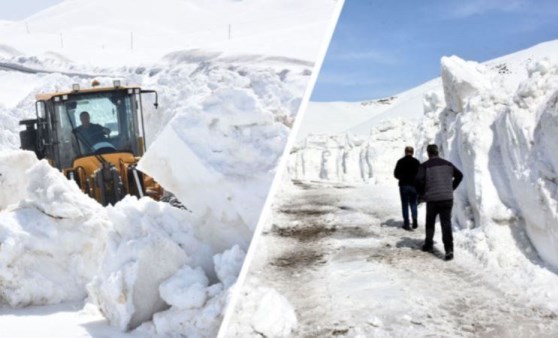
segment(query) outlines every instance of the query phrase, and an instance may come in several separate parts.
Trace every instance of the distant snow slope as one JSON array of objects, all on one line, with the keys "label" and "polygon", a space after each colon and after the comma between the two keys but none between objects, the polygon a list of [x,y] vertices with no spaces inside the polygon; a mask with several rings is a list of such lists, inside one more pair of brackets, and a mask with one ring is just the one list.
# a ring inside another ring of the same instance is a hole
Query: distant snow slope
[{"label": "distant snow slope", "polygon": [[308,0],[303,2],[292,0],[281,1],[187,0],[95,0],[73,0],[60,3],[19,22],[6,22],[0,26],[0,42],[26,54],[38,55],[50,51],[59,53],[76,62],[98,65],[136,65],[145,61],[153,62],[170,52],[182,49],[201,49],[221,52],[228,55],[245,54],[273,55],[314,61],[322,41],[321,37],[330,20],[328,16],[337,0]]},{"label": "distant snow slope", "polygon": [[[215,336],[231,286],[235,281],[267,192],[328,27],[341,2],[327,0],[293,1],[111,0],[71,0],[54,6],[23,21],[0,23],[0,155],[0,168],[0,285],[0,306],[24,306],[83,301],[88,296],[88,307],[99,309],[112,326],[139,336]],[[188,206],[188,212],[146,198],[139,200],[129,197],[112,207],[103,208],[80,192],[57,171],[27,152],[19,151],[19,120],[35,117],[35,93],[69,89],[74,82],[88,88],[93,78],[108,86],[115,79],[158,91],[160,108],[145,111],[147,151],[139,165]],[[1,316],[0,325],[14,336],[25,336],[26,329],[15,327],[9,316]]]},{"label": "distant snow slope", "polygon": [[[443,96],[441,79],[437,78],[402,93],[397,94],[387,98],[356,102],[310,102],[302,122],[298,138],[301,139],[309,134],[334,133],[349,131],[354,134],[367,136],[374,126],[382,120],[398,117],[409,119],[418,119],[422,117],[424,97],[428,92],[436,92]],[[500,84],[509,90],[516,88],[527,75],[527,65],[538,59],[548,58],[552,61],[558,62],[558,40],[538,44],[530,48],[482,63],[505,80]]]},{"label": "distant snow slope", "polygon": [[[290,161],[290,174],[296,179],[354,182],[394,182],[392,171],[396,160],[403,155],[403,146],[414,145],[419,158],[424,159],[426,144],[438,143],[443,155],[464,171],[465,179],[455,196],[455,218],[460,228],[474,230],[465,233],[467,238],[466,246],[486,264],[497,269],[517,268],[503,273],[510,278],[519,271],[527,271],[537,280],[539,267],[532,265],[531,260],[539,262],[532,252],[533,247],[544,262],[543,266],[558,268],[558,194],[558,162],[556,155],[558,76],[558,39],[482,64],[463,60],[455,56],[442,58],[442,77],[398,96],[405,97],[410,93],[416,93],[408,100],[394,101],[391,108],[354,128],[346,127],[357,133],[360,129],[364,135],[330,135],[310,136],[293,151]],[[420,100],[420,92],[425,94]]]}]

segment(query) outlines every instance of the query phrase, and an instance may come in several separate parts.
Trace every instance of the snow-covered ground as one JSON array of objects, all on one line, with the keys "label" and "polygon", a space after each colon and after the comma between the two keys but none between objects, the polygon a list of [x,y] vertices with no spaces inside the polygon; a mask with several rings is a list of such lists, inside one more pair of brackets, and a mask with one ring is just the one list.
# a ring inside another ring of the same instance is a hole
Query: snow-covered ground
[{"label": "snow-covered ground", "polygon": [[[526,280],[517,285],[517,279],[504,278],[490,267],[479,264],[477,256],[467,250],[466,234],[457,232],[455,258],[451,263],[443,261],[443,248],[439,228],[435,235],[435,255],[421,251],[424,231],[422,218],[416,231],[401,230],[399,199],[397,187],[382,185],[353,185],[334,183],[307,183],[297,182],[277,196],[252,261],[231,324],[225,331],[224,337],[314,337],[318,336],[363,337],[491,336],[496,337],[552,337],[558,333],[556,292],[557,275],[538,266],[538,274],[546,283],[528,284]],[[419,207],[419,214],[424,217],[424,207]],[[276,312],[295,316],[276,316]]]},{"label": "snow-covered ground", "polygon": [[[98,1],[75,0],[63,2],[20,22],[0,22],[0,241],[0,327],[0,336],[28,337],[31,332],[56,332],[56,336],[215,336],[228,296],[243,261],[245,252],[322,44],[341,2],[328,0],[292,1],[219,1],[138,0]],[[126,198],[116,205],[104,208],[84,195],[55,169],[19,148],[18,120],[34,117],[34,94],[67,89],[75,82],[86,88],[94,78],[109,86],[113,79],[159,91],[160,109],[145,111],[147,151],[139,165],[188,207],[188,211],[147,199]]]},{"label": "snow-covered ground", "polygon": [[[253,289],[269,288],[284,298],[276,305],[296,313],[298,321],[286,320],[282,329],[280,324],[264,328],[271,335],[281,336],[287,329],[298,335],[437,335],[555,336],[558,332],[556,321],[558,306],[558,161],[556,156],[558,109],[558,39],[481,64],[452,56],[441,59],[441,78],[387,99],[352,103],[319,103],[303,119],[307,134],[290,153],[289,176],[302,184],[285,186],[275,197],[273,212],[265,224],[263,237],[253,253],[254,258],[237,308],[239,320],[233,321],[233,334],[266,333],[250,324],[250,319],[267,310],[254,307]],[[464,173],[464,181],[455,194],[453,217],[457,259],[449,264],[414,250],[420,248],[423,232],[402,233],[396,181],[393,177],[393,168],[407,145],[414,145],[418,158],[424,161],[426,144],[437,143],[441,149],[441,156],[455,163]],[[329,118],[335,111],[348,115],[347,124],[340,124],[340,118]],[[371,112],[368,120],[361,114],[365,103]],[[335,237],[348,232],[359,240]]]}]

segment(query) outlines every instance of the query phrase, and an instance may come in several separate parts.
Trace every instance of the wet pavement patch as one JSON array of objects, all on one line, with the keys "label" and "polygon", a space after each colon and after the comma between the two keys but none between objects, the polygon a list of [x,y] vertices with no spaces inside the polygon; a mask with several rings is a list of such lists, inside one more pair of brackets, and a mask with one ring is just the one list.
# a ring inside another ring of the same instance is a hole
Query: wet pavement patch
[{"label": "wet pavement patch", "polygon": [[352,226],[354,227],[337,227],[335,233],[331,235],[334,238],[339,239],[362,238],[378,238],[379,236],[378,234],[365,228]]},{"label": "wet pavement patch", "polygon": [[319,216],[327,214],[333,212],[330,210],[326,210],[308,209],[298,208],[294,207],[296,208],[284,208],[279,210],[279,212],[289,215],[304,216]]},{"label": "wet pavement patch", "polygon": [[318,240],[323,238],[329,236],[337,230],[334,228],[327,228],[320,226],[307,226],[303,227],[281,228],[274,227],[273,232],[279,236],[283,237],[287,237],[294,238],[300,241],[304,242]]},{"label": "wet pavement patch", "polygon": [[307,267],[318,264],[323,264],[327,262],[323,255],[324,254],[314,250],[303,250],[299,251],[289,252],[279,257],[269,264],[282,268],[294,268]]}]

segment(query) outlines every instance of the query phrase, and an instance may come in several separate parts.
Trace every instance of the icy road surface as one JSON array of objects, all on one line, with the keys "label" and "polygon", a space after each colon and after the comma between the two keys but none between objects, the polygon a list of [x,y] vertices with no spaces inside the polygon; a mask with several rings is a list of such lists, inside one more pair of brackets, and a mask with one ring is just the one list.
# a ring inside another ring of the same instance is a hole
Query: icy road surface
[{"label": "icy road surface", "polygon": [[[357,186],[316,183],[296,183],[294,187],[283,193],[275,203],[270,223],[264,233],[248,275],[248,286],[261,285],[273,288],[286,297],[295,310],[299,325],[290,335],[304,337],[333,336],[448,336],[550,337],[558,334],[558,314],[543,306],[531,305],[523,294],[521,286],[505,280],[498,280],[485,268],[456,242],[455,261],[444,262],[439,223],[436,227],[435,246],[437,250],[432,254],[420,251],[424,235],[424,207],[419,208],[419,229],[409,232],[401,229],[400,213],[397,186]],[[245,314],[232,322],[237,333],[248,331]],[[240,313],[250,307],[248,297],[239,299]],[[256,335],[258,330],[252,328],[251,333]]]}]

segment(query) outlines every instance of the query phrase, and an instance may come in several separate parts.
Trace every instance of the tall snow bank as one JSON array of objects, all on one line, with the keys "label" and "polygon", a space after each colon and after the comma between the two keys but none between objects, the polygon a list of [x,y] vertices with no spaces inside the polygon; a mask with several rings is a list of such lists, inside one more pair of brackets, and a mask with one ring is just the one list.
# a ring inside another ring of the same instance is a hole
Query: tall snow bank
[{"label": "tall snow bank", "polygon": [[[558,120],[556,108],[558,80],[556,66],[544,59],[531,63],[528,67],[527,78],[511,91],[502,82],[502,77],[478,65],[454,57],[442,59],[442,76],[447,106],[430,115],[426,119],[439,118],[439,124],[435,140],[441,146],[443,155],[463,170],[465,175],[464,186],[456,192],[456,219],[460,225],[470,228],[481,227],[492,242],[499,235],[501,240],[518,241],[521,248],[525,246],[517,234],[509,233],[503,234],[492,227],[499,225],[523,224],[531,242],[541,257],[553,266],[558,267],[558,195],[556,141]],[[423,135],[432,132],[423,130]],[[499,265],[508,263],[500,260]],[[423,136],[426,141],[431,136]]]},{"label": "tall snow bank", "polygon": [[[24,306],[32,304],[51,304],[60,302],[82,300],[85,296],[85,284],[90,281],[99,262],[99,258],[104,249],[104,232],[107,225],[106,214],[100,205],[82,193],[74,183],[67,180],[60,172],[53,168],[45,161],[35,162],[26,173],[27,179],[27,197],[19,203],[0,213],[0,290],[0,303],[6,303],[12,306]],[[13,152],[11,157],[4,157],[9,160],[30,158],[26,152]]]},{"label": "tall snow bank", "polygon": [[556,149],[558,138],[558,74],[557,65],[544,60],[531,66],[528,71],[529,78],[521,84],[513,98],[513,102],[498,121],[497,130],[504,157],[504,167],[510,183],[509,187],[514,197],[516,208],[525,221],[528,234],[538,252],[544,260],[558,268],[558,156]]}]

